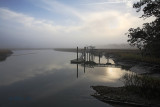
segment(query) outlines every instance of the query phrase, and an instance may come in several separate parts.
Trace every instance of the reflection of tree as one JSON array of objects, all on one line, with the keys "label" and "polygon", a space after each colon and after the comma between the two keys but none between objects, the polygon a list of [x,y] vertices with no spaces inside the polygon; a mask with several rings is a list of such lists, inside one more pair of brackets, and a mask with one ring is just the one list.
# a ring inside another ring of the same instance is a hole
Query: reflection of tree
[{"label": "reflection of tree", "polygon": [[3,61],[5,61],[7,58],[8,57],[12,54],[12,51],[8,50],[0,50],[0,62]]}]

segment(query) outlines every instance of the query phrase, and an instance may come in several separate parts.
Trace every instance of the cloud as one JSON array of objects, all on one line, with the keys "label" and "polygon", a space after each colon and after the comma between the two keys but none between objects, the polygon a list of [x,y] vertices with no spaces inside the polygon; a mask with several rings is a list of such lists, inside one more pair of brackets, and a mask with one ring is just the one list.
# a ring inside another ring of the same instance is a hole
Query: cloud
[{"label": "cloud", "polygon": [[[0,19],[1,25],[0,32],[5,35],[5,37],[8,42],[5,43],[7,43],[11,42],[12,44],[17,43],[17,45],[21,45],[27,47],[27,46],[44,47],[56,47],[69,46],[67,47],[78,45],[83,46],[87,44],[90,45],[101,45],[111,43],[123,43],[127,41],[127,36],[123,34],[126,33],[130,27],[134,27],[141,26],[144,21],[131,13],[127,12],[119,11],[112,9],[114,10],[88,11],[80,11],[80,10],[56,1],[44,0],[43,0],[44,6],[40,6],[45,9],[46,9],[51,12],[55,13],[56,12],[62,15],[61,19],[52,20],[44,19],[38,19],[34,17],[27,15],[23,13],[16,12],[9,9],[0,8]],[[68,15],[71,17],[66,18],[65,16],[63,19],[63,14],[64,16]],[[64,21],[64,23],[68,20],[68,24],[63,24]],[[63,23],[58,23],[58,21],[60,21]],[[2,38],[3,34],[1,36],[0,38]],[[0,41],[4,41],[2,39]],[[14,43],[12,42],[15,41]]]},{"label": "cloud", "polygon": [[60,28],[59,26],[55,27],[51,25],[54,23],[53,21],[41,20],[36,19],[33,17],[25,15],[24,14],[15,12],[8,9],[0,8],[0,14],[1,12],[0,16],[1,18],[7,21],[19,23],[26,27],[34,28],[35,27],[40,29],[48,27],[47,28],[47,29],[51,29],[50,28],[55,31],[59,29]]},{"label": "cloud", "polygon": [[91,1],[91,3],[85,3],[81,5],[98,5],[111,4],[118,4],[127,3],[131,3],[139,1],[140,0],[109,0],[101,1],[97,0],[96,2]]},{"label": "cloud", "polygon": [[83,5],[98,5],[111,4],[115,4],[119,3],[117,4],[124,3],[124,1],[122,0],[108,0],[104,2],[98,2],[100,1],[95,2],[82,4]]},{"label": "cloud", "polygon": [[77,10],[71,7],[56,1],[46,0],[42,0],[43,4],[44,3],[41,7],[44,7],[42,8],[49,10],[47,11],[55,12],[59,14],[67,15],[71,15],[80,19],[83,20],[84,18]]}]

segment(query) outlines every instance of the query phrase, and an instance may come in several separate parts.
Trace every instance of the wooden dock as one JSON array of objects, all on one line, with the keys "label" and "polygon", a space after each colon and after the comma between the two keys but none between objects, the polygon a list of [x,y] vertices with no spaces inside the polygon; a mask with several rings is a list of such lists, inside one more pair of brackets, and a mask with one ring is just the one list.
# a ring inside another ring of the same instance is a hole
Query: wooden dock
[{"label": "wooden dock", "polygon": [[[75,59],[71,60],[71,64],[80,64],[85,66],[86,67],[109,67],[116,68],[120,68],[120,66],[118,66],[109,62],[109,54],[107,57],[107,63],[100,63],[100,58],[102,54],[102,53],[98,55],[99,57],[99,63],[94,62],[94,50],[95,50],[93,46],[88,46],[90,47],[84,47],[84,49],[83,49],[81,57],[78,57],[78,53],[79,51],[77,46],[77,59]],[[111,52],[114,50],[107,50]]]}]

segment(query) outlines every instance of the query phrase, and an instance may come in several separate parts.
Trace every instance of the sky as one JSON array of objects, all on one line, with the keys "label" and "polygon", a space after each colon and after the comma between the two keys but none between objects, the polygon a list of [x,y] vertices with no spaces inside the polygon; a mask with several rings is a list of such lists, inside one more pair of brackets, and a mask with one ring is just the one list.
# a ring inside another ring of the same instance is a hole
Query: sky
[{"label": "sky", "polygon": [[[96,46],[99,45],[116,44],[120,44],[127,43],[128,36],[124,34],[131,28],[135,28],[142,25],[146,20],[139,18],[142,14],[141,12],[137,14],[136,9],[132,8],[133,3],[139,0],[0,0],[0,48],[46,48],[69,47],[74,47],[78,46],[83,47],[83,46],[92,45]],[[147,20],[152,20],[151,18]]]}]

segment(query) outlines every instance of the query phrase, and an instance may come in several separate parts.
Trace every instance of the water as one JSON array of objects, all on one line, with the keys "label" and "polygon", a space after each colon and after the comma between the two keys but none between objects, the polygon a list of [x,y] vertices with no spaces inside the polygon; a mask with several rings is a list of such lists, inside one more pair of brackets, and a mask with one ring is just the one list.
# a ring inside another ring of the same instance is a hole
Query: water
[{"label": "water", "polygon": [[[95,107],[112,107],[114,106],[101,102],[90,95],[96,93],[90,86],[102,85],[116,87],[124,85],[120,79],[127,71],[117,68],[103,67],[87,68],[84,70],[83,66],[79,65],[78,68],[78,79],[77,76],[77,65],[73,64],[70,64],[70,60],[75,59],[76,55],[75,53],[71,53],[61,52],[50,50],[34,50],[30,51],[14,51],[14,55],[13,53],[12,56],[8,57],[6,61],[0,62],[0,107],[67,107],[86,107],[90,106]],[[101,60],[101,62],[106,62],[105,56]],[[98,62],[98,58],[94,58],[97,60],[94,60]],[[111,59],[110,62],[114,63]]]}]

